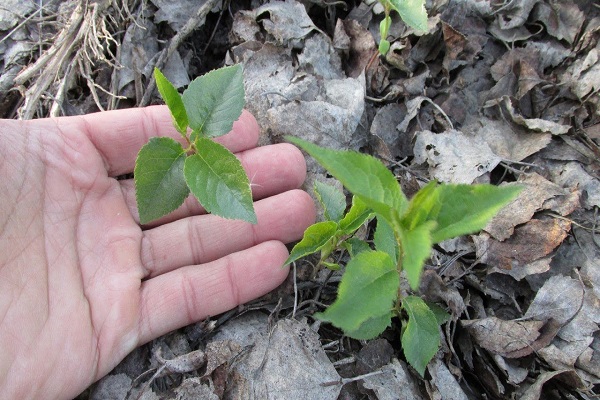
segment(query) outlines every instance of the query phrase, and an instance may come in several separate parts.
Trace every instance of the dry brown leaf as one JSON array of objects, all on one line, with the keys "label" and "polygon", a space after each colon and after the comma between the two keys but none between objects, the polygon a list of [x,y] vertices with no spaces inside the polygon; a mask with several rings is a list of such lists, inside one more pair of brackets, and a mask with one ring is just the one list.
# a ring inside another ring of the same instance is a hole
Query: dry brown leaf
[{"label": "dry brown leaf", "polygon": [[447,74],[458,67],[472,63],[474,58],[481,50],[487,41],[487,37],[483,35],[465,35],[453,27],[442,21],[442,31],[446,47],[446,51],[443,62],[443,67]]},{"label": "dry brown leaf", "polygon": [[510,237],[513,233],[515,227],[529,221],[537,211],[552,208],[549,206],[559,207],[559,204],[547,203],[547,200],[560,196],[563,202],[570,199],[568,191],[542,177],[536,173],[521,175],[516,183],[505,184],[505,186],[511,186],[518,185],[524,188],[515,200],[509,204],[493,217],[484,229],[487,232],[496,240],[502,241]]},{"label": "dry brown leaf", "polygon": [[509,358],[518,358],[526,356],[546,346],[552,339],[558,329],[550,323],[546,323],[542,321],[525,321],[503,320],[496,317],[486,317],[488,318],[460,322],[468,330],[470,334],[479,345],[494,354]]},{"label": "dry brown leaf", "polygon": [[372,56],[374,51],[376,51],[376,45],[372,35],[368,30],[363,27],[355,20],[345,20],[343,23],[345,34],[350,38],[349,53],[349,58],[346,65],[346,73],[348,77],[357,78],[363,71],[369,62]]},{"label": "dry brown leaf", "polygon": [[489,234],[483,233],[474,237],[476,248],[476,253],[481,262],[494,267],[494,271],[511,275],[519,280],[525,276],[522,269],[532,263],[539,269],[535,262],[539,261],[544,265],[549,265],[550,259],[544,259],[563,241],[571,227],[571,222],[559,219],[541,220],[533,219],[524,225],[516,228],[513,235],[508,239],[502,242],[492,239]]},{"label": "dry brown leaf", "polygon": [[574,42],[585,20],[585,16],[575,3],[569,2],[556,2],[549,3],[541,2],[537,3],[532,12],[532,19],[542,22],[546,28],[548,33],[559,40],[566,40],[570,45]]}]

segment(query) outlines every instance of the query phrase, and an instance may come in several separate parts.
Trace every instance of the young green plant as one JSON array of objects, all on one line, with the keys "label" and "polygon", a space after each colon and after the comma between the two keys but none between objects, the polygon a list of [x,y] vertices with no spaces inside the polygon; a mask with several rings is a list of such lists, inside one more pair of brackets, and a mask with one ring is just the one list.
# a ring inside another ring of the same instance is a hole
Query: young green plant
[{"label": "young green plant", "polygon": [[[337,300],[323,312],[316,314],[317,318],[331,323],[344,331],[345,335],[358,339],[371,339],[383,332],[391,323],[391,318],[397,316],[403,321],[401,342],[407,361],[422,375],[440,345],[439,325],[446,319],[438,307],[429,305],[416,295],[399,297],[400,273],[404,272],[412,289],[417,291],[425,260],[429,257],[434,244],[454,237],[479,231],[505,205],[516,197],[521,187],[511,186],[440,184],[433,181],[426,185],[410,200],[406,198],[394,176],[380,161],[371,156],[351,151],[336,151],[320,147],[298,138],[288,137],[289,141],[306,151],[353,194],[353,205],[345,216],[339,219],[343,212],[339,196],[317,187],[320,200],[324,206],[326,221],[317,223],[306,230],[304,237],[292,250],[287,262],[291,262],[314,252],[321,251],[321,265],[329,266],[326,258],[338,246],[350,243],[350,239],[341,239],[350,235],[373,213],[377,220],[373,241],[375,249],[368,247],[352,252],[338,289]],[[353,219],[357,224],[347,225],[343,221],[354,212],[366,217]],[[335,206],[335,214],[330,211]]]},{"label": "young green plant", "polygon": [[228,149],[210,139],[230,133],[234,122],[240,116],[245,103],[242,66],[235,65],[214,70],[192,81],[181,96],[176,89],[157,68],[154,73],[158,89],[172,115],[174,126],[181,135],[185,147],[173,139],[166,137],[153,137],[139,151],[134,171],[137,205],[141,224],[145,224],[166,215],[181,206],[191,191],[206,211],[225,218],[245,220],[252,223],[256,221],[249,181],[238,159]]},{"label": "young green plant", "polygon": [[382,55],[386,55],[390,48],[390,42],[387,40],[392,21],[390,13],[393,10],[397,11],[403,21],[409,26],[419,31],[427,31],[427,12],[425,8],[425,0],[378,0],[384,6],[384,18],[380,24],[380,36],[379,53]]}]

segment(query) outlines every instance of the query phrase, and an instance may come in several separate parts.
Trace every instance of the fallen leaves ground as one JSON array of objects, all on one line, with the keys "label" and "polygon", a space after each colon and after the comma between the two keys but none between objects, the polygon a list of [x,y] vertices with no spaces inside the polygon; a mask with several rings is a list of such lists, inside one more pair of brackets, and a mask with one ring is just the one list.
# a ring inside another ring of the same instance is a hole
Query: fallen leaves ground
[{"label": "fallen leaves ground", "polygon": [[[448,182],[524,185],[522,193],[479,234],[442,243],[429,261],[419,294],[448,310],[453,317],[441,329],[443,346],[421,380],[403,361],[398,339],[399,323],[368,344],[349,340],[333,328],[310,317],[334,299],[339,275],[322,271],[315,276],[308,261],[298,263],[294,274],[279,290],[254,303],[163,337],[133,352],[114,371],[83,394],[80,398],[155,398],[432,399],[586,399],[596,397],[600,375],[600,244],[596,230],[600,200],[600,8],[593,1],[517,0],[428,0],[429,33],[414,32],[396,20],[391,29],[391,50],[385,58],[375,57],[381,11],[375,2],[277,1],[146,1],[110,2],[45,1],[40,4],[6,0],[0,11],[0,111],[5,118],[69,115],[159,102],[149,75],[156,64],[180,88],[192,78],[224,63],[244,63],[248,107],[257,117],[262,128],[262,144],[280,141],[288,133],[328,147],[361,150],[384,159],[409,196],[430,179]],[[329,179],[311,162],[308,189],[314,181]],[[372,227],[366,225],[360,234],[369,240]]]}]

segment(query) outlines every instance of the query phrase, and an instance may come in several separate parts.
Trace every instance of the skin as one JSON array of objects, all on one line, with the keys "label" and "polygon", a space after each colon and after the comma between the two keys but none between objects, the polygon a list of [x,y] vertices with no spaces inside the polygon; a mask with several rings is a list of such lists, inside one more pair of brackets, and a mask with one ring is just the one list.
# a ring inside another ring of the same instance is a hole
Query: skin
[{"label": "skin", "polygon": [[287,276],[289,268],[281,268],[289,253],[284,244],[298,239],[315,218],[314,204],[305,192],[298,190],[305,178],[306,166],[299,150],[287,143],[257,148],[259,129],[253,116],[245,111],[229,134],[217,139],[237,155],[251,179],[258,225],[206,215],[198,203],[191,197],[176,211],[150,226],[139,226],[133,182],[114,178],[132,171],[137,153],[150,136],[166,136],[181,139],[173,127],[168,110],[163,105],[147,108],[105,112],[84,116],[28,121],[0,121],[0,355],[0,398],[72,398],[106,374],[136,347],[170,331],[220,313],[267,293],[279,285]]}]

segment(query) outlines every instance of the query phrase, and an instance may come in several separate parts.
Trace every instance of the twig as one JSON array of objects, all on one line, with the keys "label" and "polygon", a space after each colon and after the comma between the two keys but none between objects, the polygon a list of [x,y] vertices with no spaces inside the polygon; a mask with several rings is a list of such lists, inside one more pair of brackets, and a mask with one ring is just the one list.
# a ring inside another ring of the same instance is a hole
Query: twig
[{"label": "twig", "polygon": [[[210,10],[215,7],[220,0],[208,0],[203,6],[199,8],[194,16],[192,16],[170,41],[168,47],[162,51],[156,62],[155,67],[161,69],[183,41],[195,30],[206,17]],[[150,102],[153,93],[156,86],[156,83],[153,77],[151,77],[144,94],[139,104],[141,106],[147,106]]]}]

